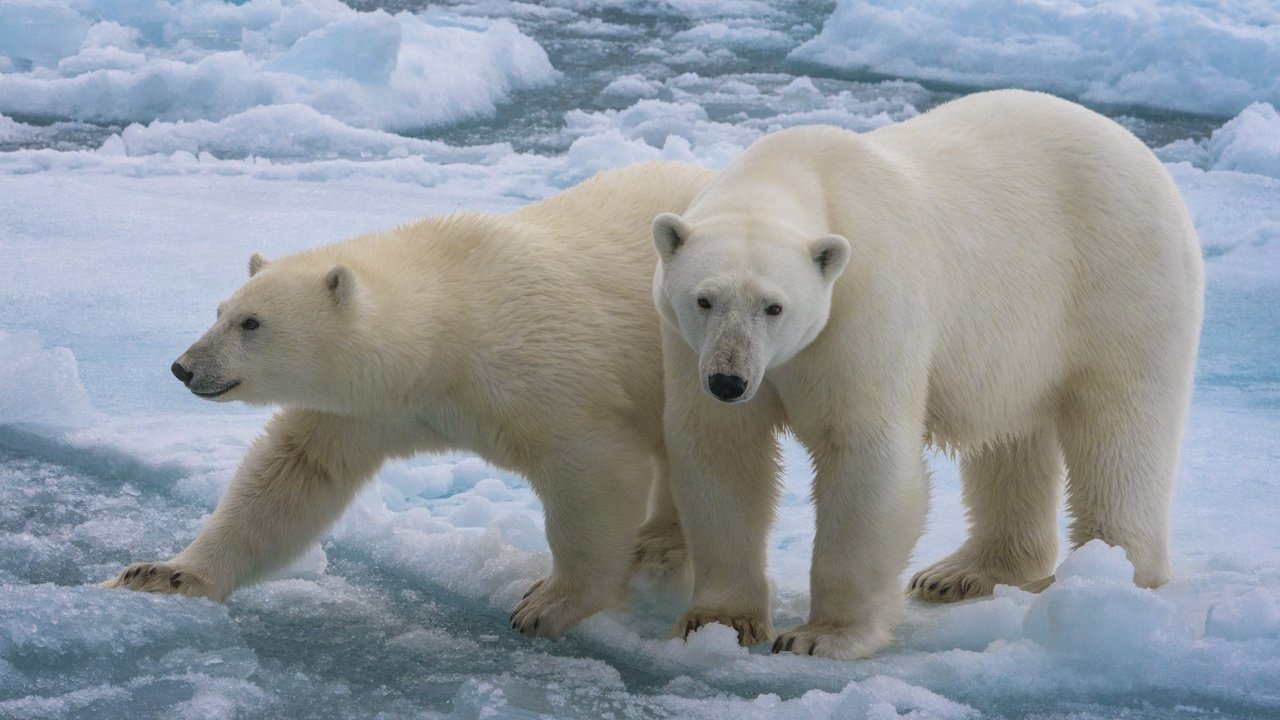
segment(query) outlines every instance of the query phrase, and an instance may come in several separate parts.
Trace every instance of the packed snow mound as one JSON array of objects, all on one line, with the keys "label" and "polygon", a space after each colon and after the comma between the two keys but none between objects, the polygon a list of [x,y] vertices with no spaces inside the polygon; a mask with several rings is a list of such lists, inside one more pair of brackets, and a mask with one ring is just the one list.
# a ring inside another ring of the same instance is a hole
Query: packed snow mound
[{"label": "packed snow mound", "polygon": [[87,394],[80,380],[76,359],[71,350],[65,347],[47,348],[37,332],[27,331],[10,334],[0,328],[0,425],[15,423],[36,423],[67,426],[80,424],[90,417],[91,409]]},{"label": "packed snow mound", "polygon": [[336,0],[250,0],[241,4],[209,0],[162,0],[151,5],[110,1],[4,0],[5,23],[0,24],[0,113],[18,117],[110,123],[192,120],[217,121],[261,105],[303,104],[354,127],[393,130],[421,129],[492,114],[513,91],[545,85],[559,77],[541,47],[506,20],[466,19],[435,11],[419,13],[358,12]]},{"label": "packed snow mound", "polygon": [[1280,115],[1270,103],[1254,103],[1214,133],[1207,143],[1210,170],[1232,170],[1267,175],[1280,179]]},{"label": "packed snow mound", "polygon": [[38,130],[34,126],[16,122],[7,117],[0,115],[0,143],[6,143],[17,144],[28,142],[38,135]]},{"label": "packed snow mound", "polygon": [[1266,640],[1280,638],[1280,601],[1266,589],[1258,587],[1239,597],[1220,602],[1210,607],[1206,620],[1205,637],[1218,637],[1230,641]]},{"label": "packed snow mound", "polygon": [[[648,81],[634,76],[619,78],[602,89],[601,101],[636,100],[627,107],[597,111],[572,110],[566,114],[562,138],[571,139],[569,162],[576,170],[575,179],[613,166],[649,160],[676,160],[699,163],[715,168],[723,168],[763,134],[787,127],[808,124],[833,124],[859,132],[872,130],[919,114],[914,104],[926,93],[922,87],[911,82],[890,81],[834,91],[820,86],[811,78],[761,73],[735,74],[707,77],[694,73],[684,73],[662,81]],[[732,121],[712,119],[711,112],[731,112]]]},{"label": "packed snow mound", "polygon": [[341,158],[362,159],[419,156],[439,161],[481,161],[510,151],[509,144],[455,148],[439,141],[413,138],[379,130],[352,127],[305,104],[284,104],[252,108],[217,121],[202,120],[173,122],[155,121],[147,125],[132,124],[106,142],[119,145],[124,154],[132,157],[186,153],[196,157],[205,152],[217,158],[244,158],[251,157],[298,161]]},{"label": "packed snow mound", "polygon": [[1198,141],[1187,139],[1176,141],[1157,150],[1157,154],[1167,162],[1185,161],[1205,170],[1227,170],[1265,175],[1280,179],[1280,115],[1270,103],[1253,103],[1234,118],[1213,132],[1209,138]]},{"label": "packed snow mound", "polygon": [[1044,90],[1092,102],[1139,106],[1229,116],[1255,101],[1280,102],[1280,7],[1267,3],[1137,0],[976,0],[841,0],[819,35],[790,53],[790,59],[836,68],[990,88],[1011,86]]}]

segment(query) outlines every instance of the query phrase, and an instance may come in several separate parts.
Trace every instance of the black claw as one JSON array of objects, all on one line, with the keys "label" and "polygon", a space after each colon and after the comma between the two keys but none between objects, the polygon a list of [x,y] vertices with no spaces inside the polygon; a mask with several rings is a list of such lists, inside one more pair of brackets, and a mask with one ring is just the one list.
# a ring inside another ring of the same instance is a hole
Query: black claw
[{"label": "black claw", "polygon": [[540,623],[540,618],[536,618],[531,629],[535,632],[538,630]]},{"label": "black claw", "polygon": [[527,599],[531,595],[534,590],[536,586],[531,586],[522,596],[521,600]]},{"label": "black claw", "polygon": [[928,588],[929,591],[932,592],[936,590],[939,584],[938,582],[933,582],[935,583],[930,584]]},{"label": "black claw", "polygon": [[782,648],[783,640],[780,636],[780,638],[776,639],[772,646],[771,653],[774,654],[778,654]]},{"label": "black claw", "polygon": [[785,645],[785,650],[789,652],[792,650],[796,639],[794,635],[788,639]]},{"label": "black claw", "polygon": [[124,574],[124,580],[128,581],[136,577],[139,572],[141,568],[136,567],[126,571]]},{"label": "black claw", "polygon": [[910,581],[908,590],[914,590],[919,580],[918,578],[914,578]]},{"label": "black claw", "polygon": [[180,587],[181,583],[181,573],[174,573],[170,579],[170,586],[172,589],[176,589]]},{"label": "black claw", "polygon": [[810,646],[808,651],[808,655],[810,656],[814,655],[814,654],[816,647],[816,642]]},{"label": "black claw", "polygon": [[949,586],[943,586],[939,592],[939,594],[944,595],[950,594],[949,593],[951,589],[951,586],[947,585]]}]

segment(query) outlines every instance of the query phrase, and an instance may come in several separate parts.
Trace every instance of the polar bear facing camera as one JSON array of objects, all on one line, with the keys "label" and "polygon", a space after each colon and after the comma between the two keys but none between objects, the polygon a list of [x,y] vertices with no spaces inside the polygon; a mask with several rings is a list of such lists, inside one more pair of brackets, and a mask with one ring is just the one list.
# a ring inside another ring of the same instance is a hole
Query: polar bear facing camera
[{"label": "polar bear facing camera", "polygon": [[651,163],[605,173],[545,201],[505,215],[459,213],[268,261],[256,254],[249,263],[250,280],[218,309],[218,321],[174,363],[173,373],[194,393],[207,399],[283,405],[248,451],[211,518],[191,545],[169,561],[134,564],[106,585],[218,599],[286,564],[319,538],[386,458],[460,448],[524,475],[543,502],[554,569],[525,594],[510,621],[524,633],[555,637],[596,610],[619,604],[635,563],[678,573],[685,557],[683,538],[664,474],[660,335],[650,296],[655,257],[649,227],[655,213],[684,210],[712,173],[680,163]]},{"label": "polar bear facing camera", "polygon": [[1119,125],[1080,106],[1039,93],[1000,90],[959,99],[909,121],[861,135],[830,127],[801,127],[766,136],[719,176],[682,216],[664,213],[654,221],[654,240],[661,259],[653,295],[663,321],[667,443],[673,492],[686,532],[695,580],[693,601],[676,632],[717,621],[737,628],[743,645],[773,638],[764,557],[777,489],[776,431],[788,427],[812,454],[816,519],[809,621],[778,636],[773,651],[843,658],[865,657],[889,644],[905,605],[899,579],[925,521],[928,489],[922,454],[926,441],[953,450],[960,460],[971,533],[961,548],[911,579],[909,592],[926,600],[949,601],[990,593],[996,583],[1021,585],[1050,577],[1057,555],[1056,514],[1064,478],[1072,547],[1096,538],[1125,548],[1140,586],[1155,587],[1169,579],[1169,506],[1202,315],[1203,271],[1196,234],[1176,189],[1153,153]]}]

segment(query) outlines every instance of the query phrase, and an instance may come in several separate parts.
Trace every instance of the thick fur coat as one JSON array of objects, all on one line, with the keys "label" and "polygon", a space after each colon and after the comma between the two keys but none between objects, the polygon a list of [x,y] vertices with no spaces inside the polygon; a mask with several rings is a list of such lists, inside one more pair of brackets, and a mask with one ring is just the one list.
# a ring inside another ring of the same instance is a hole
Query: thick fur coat
[{"label": "thick fur coat", "polygon": [[1138,584],[1153,588],[1169,579],[1169,507],[1202,316],[1203,268],[1195,230],[1172,181],[1152,153],[1121,126],[1080,106],[1039,93],[1000,91],[967,96],[903,123],[860,135],[830,127],[795,127],[763,138],[719,176],[683,216],[660,215],[653,226],[661,264],[655,279],[655,301],[664,320],[668,447],[674,496],[686,529],[695,578],[693,605],[677,627],[681,632],[716,621],[737,627],[743,644],[772,639],[764,549],[777,493],[776,431],[789,428],[808,449],[814,462],[816,521],[809,621],[778,636],[774,650],[841,658],[865,657],[888,644],[904,603],[899,580],[926,516],[928,489],[922,454],[926,441],[953,450],[960,460],[972,530],[961,548],[913,578],[909,591],[928,600],[955,600],[991,592],[994,585],[1047,581],[1057,557],[1056,515],[1064,476],[1072,547],[1097,538],[1126,549]]},{"label": "thick fur coat", "polygon": [[134,564],[107,585],[225,599],[232,591],[285,565],[316,541],[387,458],[448,449],[468,450],[526,477],[543,502],[554,570],[520,601],[511,624],[524,632],[554,637],[595,611],[620,603],[634,563],[678,573],[685,557],[680,527],[666,484],[662,429],[663,396],[659,324],[650,299],[655,256],[649,235],[653,215],[684,210],[712,173],[679,163],[649,163],[600,175],[551,199],[505,215],[455,214],[269,261],[256,254],[250,261],[250,280],[219,308],[217,323],[175,362],[174,373],[195,393],[213,399],[283,406],[246,455],[214,513],[192,544],[168,562]]}]

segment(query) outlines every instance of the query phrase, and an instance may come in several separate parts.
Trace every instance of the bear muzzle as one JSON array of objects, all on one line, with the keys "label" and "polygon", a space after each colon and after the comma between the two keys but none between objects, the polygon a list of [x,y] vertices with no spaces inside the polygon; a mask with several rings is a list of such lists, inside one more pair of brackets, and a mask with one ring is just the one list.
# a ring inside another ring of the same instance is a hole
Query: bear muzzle
[{"label": "bear muzzle", "polygon": [[240,385],[240,381],[225,382],[219,378],[204,376],[197,378],[197,373],[182,362],[183,358],[180,358],[172,364],[170,369],[173,375],[197,396],[207,399],[217,398]]}]

